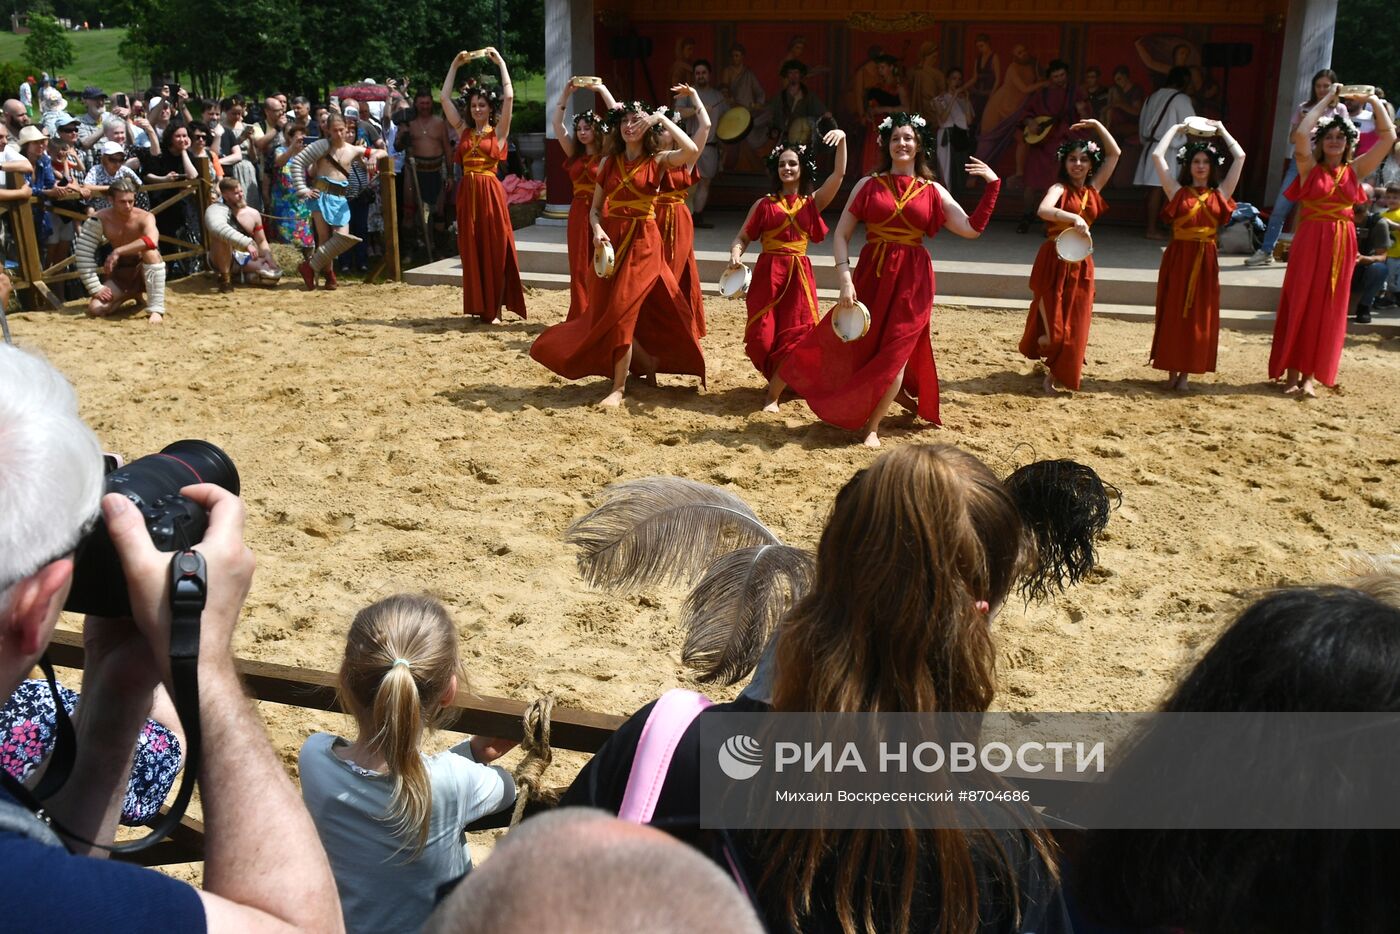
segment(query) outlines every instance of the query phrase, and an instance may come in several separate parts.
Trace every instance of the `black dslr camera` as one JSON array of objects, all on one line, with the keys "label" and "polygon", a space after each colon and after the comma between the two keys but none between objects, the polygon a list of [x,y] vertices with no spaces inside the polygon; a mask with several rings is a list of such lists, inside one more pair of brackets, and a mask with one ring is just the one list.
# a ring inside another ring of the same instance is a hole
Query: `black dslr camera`
[{"label": "black dslr camera", "polygon": [[[241,485],[235,465],[224,451],[207,441],[180,440],[164,448],[161,452],[140,458],[120,468],[108,469],[103,493],[120,493],[132,501],[145,517],[146,526],[157,549],[168,552],[186,549],[200,542],[207,529],[207,515],[203,507],[178,493],[185,486],[210,482],[238,495]],[[131,614],[127,584],[119,558],[101,519],[78,547],[73,584],[64,610],[108,617],[125,617]]]}]

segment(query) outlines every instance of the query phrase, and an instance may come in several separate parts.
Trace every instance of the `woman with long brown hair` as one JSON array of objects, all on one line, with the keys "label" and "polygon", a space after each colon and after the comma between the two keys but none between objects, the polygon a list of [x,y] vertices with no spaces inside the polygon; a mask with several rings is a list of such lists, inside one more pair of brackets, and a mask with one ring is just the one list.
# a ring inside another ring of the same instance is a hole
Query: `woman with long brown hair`
[{"label": "woman with long brown hair", "polygon": [[[796,345],[779,368],[779,375],[826,422],[858,432],[865,446],[879,447],[878,428],[893,401],[935,425],[940,424],[937,374],[929,333],[935,282],[932,264],[922,241],[944,228],[964,238],[977,239],[990,219],[1001,183],[989,166],[970,158],[965,171],[987,180],[978,207],[971,217],[934,178],[930,162],[934,153],[932,135],[923,116],[903,112],[886,118],[878,127],[882,146],[879,170],[856,184],[834,233],[833,252],[842,289],[835,313],[853,310],[857,298],[869,308],[869,331],[857,340],[842,341],[828,317]],[[849,242],[860,222],[865,222],[867,239],[854,274],[849,263]]]},{"label": "woman with long brown hair", "polygon": [[572,320],[583,314],[587,306],[587,285],[592,272],[592,238],[588,216],[602,155],[604,121],[591,109],[575,114],[572,135],[565,129],[564,121],[569,99],[576,90],[594,90],[601,99],[606,112],[613,108],[615,101],[607,88],[601,83],[579,87],[572,80],[563,87],[553,118],[555,135],[565,156],[564,166],[573,188],[567,223],[567,241],[570,276],[570,303],[566,320]]},{"label": "woman with long brown hair", "polygon": [[[810,590],[791,608],[777,632],[770,705],[747,696],[709,709],[724,712],[883,713],[978,713],[988,711],[996,691],[996,656],[991,623],[1029,565],[1030,539],[1013,495],[980,460],[951,446],[906,445],[881,456],[841,488],[819,543]],[[656,823],[699,847],[750,885],[750,891],[768,930],[903,932],[937,930],[948,934],[1031,931],[1048,934],[1069,930],[1048,840],[1040,831],[874,830],[701,831],[684,820],[698,814],[700,731],[692,725],[680,741],[658,795]],[[620,810],[640,737],[654,705],[649,705],[628,721],[587,765],[561,802]]]}]

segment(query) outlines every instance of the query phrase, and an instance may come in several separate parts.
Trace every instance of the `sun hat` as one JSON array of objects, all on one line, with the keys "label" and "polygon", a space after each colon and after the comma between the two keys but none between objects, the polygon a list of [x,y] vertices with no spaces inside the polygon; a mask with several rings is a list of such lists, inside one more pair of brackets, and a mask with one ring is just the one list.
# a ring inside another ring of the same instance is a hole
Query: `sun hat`
[{"label": "sun hat", "polygon": [[47,142],[48,138],[44,131],[38,127],[31,124],[22,127],[16,141],[21,146],[25,145],[32,142],[42,141]]}]

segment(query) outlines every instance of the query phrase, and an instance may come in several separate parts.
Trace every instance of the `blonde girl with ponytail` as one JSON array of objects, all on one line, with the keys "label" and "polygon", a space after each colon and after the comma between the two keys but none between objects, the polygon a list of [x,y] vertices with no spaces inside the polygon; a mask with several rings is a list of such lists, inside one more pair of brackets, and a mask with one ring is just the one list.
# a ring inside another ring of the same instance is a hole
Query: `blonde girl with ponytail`
[{"label": "blonde girl with ponytail", "polygon": [[356,724],[353,742],[329,733],[312,734],[298,755],[303,794],[333,868],[347,931],[417,930],[434,908],[438,887],[470,872],[471,858],[462,833],[470,822],[513,806],[516,786],[506,770],[488,764],[515,744],[497,738],[475,737],[435,756],[421,751],[426,734],[440,723],[465,679],[460,670],[456,630],[445,608],[431,597],[396,594],[361,610],[351,624],[337,686],[343,708]]}]

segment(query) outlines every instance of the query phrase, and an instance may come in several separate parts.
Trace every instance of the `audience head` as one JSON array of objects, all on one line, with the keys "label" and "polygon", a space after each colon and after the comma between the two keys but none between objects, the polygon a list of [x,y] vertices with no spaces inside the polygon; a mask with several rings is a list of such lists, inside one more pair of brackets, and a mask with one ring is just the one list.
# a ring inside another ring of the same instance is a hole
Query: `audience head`
[{"label": "audience head", "polygon": [[1061,59],[1054,59],[1047,65],[1046,72],[1046,77],[1052,84],[1063,87],[1068,84],[1069,69],[1069,65]]},{"label": "audience head", "polygon": [[574,934],[652,934],[656,932],[684,932],[698,934],[758,934],[762,928],[748,900],[718,865],[694,848],[652,827],[624,822],[602,812],[583,808],[566,808],[530,818],[504,836],[481,865],[473,870],[441,904],[424,929],[427,934],[530,934],[543,931],[568,931]]},{"label": "audience head", "polygon": [[103,484],[102,455],[96,437],[79,416],[76,396],[65,378],[43,359],[7,344],[0,344],[0,689],[6,697],[28,673],[47,644],[71,585],[73,553],[96,517]]},{"label": "audience head", "polygon": [[10,131],[12,136],[17,136],[21,128],[30,122],[27,111],[24,105],[16,99],[11,98],[3,103],[3,111],[4,119]]},{"label": "audience head", "polygon": [[431,93],[426,89],[419,89],[415,94],[413,100],[413,105],[417,116],[424,117],[432,116],[433,106],[433,98]]},{"label": "audience head", "polygon": [[161,147],[163,152],[176,153],[188,148],[191,142],[189,127],[182,121],[172,120],[161,133]]},{"label": "audience head", "polygon": [[1337,82],[1337,75],[1331,68],[1324,68],[1314,74],[1310,85],[1311,95],[1307,103],[1310,108],[1329,93],[1331,86]]},{"label": "audience head", "polygon": [[241,208],[244,202],[244,195],[241,182],[234,175],[228,174],[220,178],[218,186],[220,195],[225,205],[234,210]]},{"label": "audience head", "polygon": [[311,106],[308,98],[299,95],[291,99],[291,107],[293,112],[298,120],[305,121],[310,117]]},{"label": "audience head", "polygon": [[405,844],[416,854],[426,843],[431,815],[431,786],[419,748],[425,732],[434,727],[457,692],[459,680],[456,630],[445,608],[436,600],[418,595],[395,595],[374,603],[357,614],[351,624],[339,676],[339,691],[344,709],[356,720],[361,738],[387,761],[394,783],[389,814]]},{"label": "audience head", "polygon": [[1165,79],[1165,87],[1175,90],[1185,90],[1190,84],[1192,79],[1191,70],[1187,67],[1177,64],[1169,70]]}]

